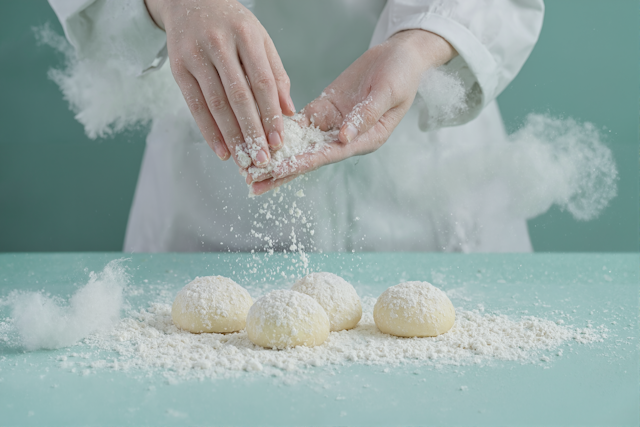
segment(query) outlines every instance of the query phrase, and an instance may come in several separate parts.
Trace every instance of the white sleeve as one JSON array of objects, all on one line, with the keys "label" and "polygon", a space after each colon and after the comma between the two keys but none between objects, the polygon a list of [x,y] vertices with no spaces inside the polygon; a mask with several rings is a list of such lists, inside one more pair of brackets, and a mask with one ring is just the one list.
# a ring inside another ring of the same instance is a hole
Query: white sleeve
[{"label": "white sleeve", "polygon": [[[541,30],[544,12],[543,0],[389,0],[386,5],[378,22],[371,42],[372,46],[382,43],[397,32],[408,29],[423,29],[437,34],[445,39],[455,48],[459,55],[439,69],[460,79],[464,87],[466,105],[461,113],[439,125],[448,126],[463,124],[476,117],[484,107],[493,101],[515,77],[532,51]],[[420,90],[422,97],[429,96]]]},{"label": "white sleeve", "polygon": [[115,58],[125,60],[135,74],[140,75],[146,72],[160,67],[167,57],[165,32],[156,26],[149,14],[143,0],[48,0],[62,25],[66,36],[75,49],[79,59],[89,58],[94,59],[101,57],[106,60]]}]

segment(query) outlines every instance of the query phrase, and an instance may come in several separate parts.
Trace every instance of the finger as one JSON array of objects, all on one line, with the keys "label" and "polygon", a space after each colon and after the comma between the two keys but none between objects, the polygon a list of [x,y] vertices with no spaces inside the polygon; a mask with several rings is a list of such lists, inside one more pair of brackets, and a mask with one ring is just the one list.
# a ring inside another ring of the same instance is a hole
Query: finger
[{"label": "finger", "polygon": [[300,175],[292,175],[284,178],[277,179],[258,182],[253,183],[250,187],[252,195],[261,195],[293,180]]},{"label": "finger", "polygon": [[210,62],[203,62],[197,69],[196,76],[210,112],[219,128],[225,143],[225,147],[231,154],[236,162],[240,167],[245,169],[251,165],[251,160],[245,156],[237,149],[238,145],[243,144],[244,140],[241,129],[231,108],[218,74],[216,70]]},{"label": "finger", "polygon": [[238,56],[228,55],[229,49],[225,50],[214,55],[212,59],[220,77],[229,103],[242,132],[244,143],[238,144],[235,148],[239,157],[249,156],[256,167],[265,167],[270,160],[270,155],[262,124],[257,110],[255,100],[245,76],[245,72],[241,67]]},{"label": "finger", "polygon": [[253,183],[254,182],[258,182],[273,178],[273,174],[271,172],[265,173],[256,172],[252,173],[247,173],[245,179],[247,185],[249,185]]},{"label": "finger", "polygon": [[294,159],[280,163],[277,168],[268,174],[261,174],[260,172],[247,174],[246,182],[249,184],[271,180],[278,180],[292,175],[296,176],[310,172],[324,165],[332,163],[342,159],[342,154],[331,148],[338,148],[342,150],[346,147],[338,143],[326,147],[322,150],[314,153],[307,153],[296,156]]},{"label": "finger", "polygon": [[388,139],[393,131],[404,116],[412,103],[408,102],[392,108],[385,112],[375,124],[365,132],[361,134],[351,143],[347,145],[341,145],[340,154],[343,157],[337,161],[356,155],[364,155],[375,151],[381,147]]},{"label": "finger", "polygon": [[270,148],[274,150],[281,148],[284,140],[284,133],[281,108],[275,79],[265,51],[251,46],[245,45],[240,41],[240,57],[251,86],[252,93],[256,100],[262,121],[262,125]]},{"label": "finger", "polygon": [[214,118],[213,127],[213,132],[215,136],[211,142],[207,139],[205,139],[210,148],[215,152],[222,161],[226,161],[232,156],[217,125]]},{"label": "finger", "polygon": [[185,68],[180,67],[178,71],[174,71],[174,76],[181,90],[190,111],[208,145],[212,148],[218,157],[223,160],[227,160],[230,154],[219,129],[210,112],[200,86],[194,76]]},{"label": "finger", "polygon": [[308,126],[312,124],[323,131],[328,131],[340,128],[344,120],[343,114],[331,97],[327,95],[323,91],[323,95],[313,101],[302,110],[303,115],[306,120],[302,125]]},{"label": "finger", "polygon": [[340,141],[345,144],[351,143],[360,135],[365,133],[374,126],[385,113],[395,106],[391,102],[391,94],[387,91],[381,90],[373,91],[362,101],[356,104],[346,116],[341,128],[338,136]]},{"label": "finger", "polygon": [[293,101],[290,95],[290,80],[283,65],[280,57],[271,39],[267,38],[265,45],[267,56],[276,82],[280,104],[283,113],[289,116],[295,115],[296,111]]}]

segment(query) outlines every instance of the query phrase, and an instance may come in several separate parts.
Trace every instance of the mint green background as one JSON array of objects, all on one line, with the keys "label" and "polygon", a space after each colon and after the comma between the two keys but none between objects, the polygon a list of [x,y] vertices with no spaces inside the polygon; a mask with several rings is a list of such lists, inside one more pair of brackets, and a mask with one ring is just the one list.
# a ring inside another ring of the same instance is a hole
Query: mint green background
[{"label": "mint green background", "polygon": [[[46,70],[62,59],[48,48],[36,46],[31,27],[50,22],[57,31],[62,31],[46,1],[0,1],[0,238],[0,251],[53,251],[120,250],[144,147],[144,128],[107,140],[90,141],[73,117],[56,86],[46,78]],[[562,0],[548,2],[544,28],[539,43],[520,74],[498,99],[508,128],[516,129],[528,112],[547,112],[592,122],[611,131],[608,138],[620,171],[619,195],[599,218],[590,222],[577,222],[568,214],[555,208],[528,223],[534,248],[539,251],[638,251],[638,159],[639,41],[640,15],[637,1]],[[354,53],[366,49],[375,18],[352,12],[354,40],[332,39],[330,49],[321,49],[320,44],[300,47],[318,49],[318,63],[299,63],[293,54],[283,55],[283,61],[292,79],[294,100],[300,109],[354,59]],[[285,26],[275,24],[274,16],[281,13],[293,16],[303,9],[318,17],[311,25],[319,28],[332,26],[324,18],[325,2],[256,0],[256,12],[282,52],[297,42],[295,35],[310,28],[290,18]]]},{"label": "mint green background", "polygon": [[[337,273],[352,282],[361,296],[378,296],[384,289],[403,280],[430,280],[446,291],[456,288],[465,299],[451,298],[455,306],[470,310],[484,304],[487,313],[559,319],[564,312],[572,315],[566,322],[578,327],[605,324],[609,331],[605,342],[589,344],[564,343],[562,357],[555,351],[547,354],[551,361],[535,365],[500,360],[486,365],[431,367],[402,366],[394,367],[354,365],[309,369],[310,377],[320,384],[304,381],[287,387],[274,378],[248,374],[236,379],[189,381],[168,385],[161,372],[144,378],[136,371],[127,373],[93,369],[87,377],[59,367],[57,356],[88,352],[82,345],[51,351],[23,352],[0,341],[0,426],[149,426],[221,425],[232,426],[402,426],[415,425],[450,426],[617,426],[637,426],[640,419],[638,376],[638,254],[456,254],[311,254],[312,269]],[[234,279],[254,294],[263,287],[261,268],[257,275],[235,269],[252,258],[249,254],[134,254],[128,263],[132,285],[145,289],[142,295],[128,298],[134,307],[144,306],[155,297],[151,283],[167,284],[170,294],[198,275],[220,274]],[[16,288],[24,290],[41,290],[65,297],[87,280],[88,271],[99,271],[111,260],[122,256],[116,253],[83,254],[0,254],[0,299]],[[269,258],[272,269],[288,261],[281,254]],[[0,319],[8,315],[8,308],[0,305]]]}]

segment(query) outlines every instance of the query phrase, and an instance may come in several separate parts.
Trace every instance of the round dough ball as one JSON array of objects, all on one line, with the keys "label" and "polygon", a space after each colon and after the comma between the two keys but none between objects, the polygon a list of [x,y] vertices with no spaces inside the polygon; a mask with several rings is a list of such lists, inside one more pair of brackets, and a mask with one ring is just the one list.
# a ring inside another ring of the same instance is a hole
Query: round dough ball
[{"label": "round dough ball", "polygon": [[334,274],[326,272],[312,273],[300,279],[292,286],[292,290],[303,293],[312,297],[322,306],[329,318],[331,331],[337,331],[354,328],[362,317],[362,308],[360,299],[352,285],[340,277]]},{"label": "round dough ball", "polygon": [[260,298],[251,308],[247,317],[246,329],[249,338],[254,344],[269,348],[281,349],[304,345],[311,347],[322,344],[329,335],[330,325],[329,319],[323,308],[310,296],[290,290],[276,290]]},{"label": "round dough ball", "polygon": [[427,282],[412,281],[399,284],[388,288],[378,299],[374,307],[374,320],[378,328],[384,333],[402,337],[416,337],[437,336],[450,330],[455,320],[455,310],[450,300],[444,292]]},{"label": "round dough ball", "polygon": [[195,333],[209,332],[224,333],[236,332],[245,328],[246,316],[253,302],[251,297],[247,291],[231,279],[220,276],[208,276],[206,277],[199,277],[195,279],[178,292],[172,306],[172,318],[175,325],[182,329]]}]

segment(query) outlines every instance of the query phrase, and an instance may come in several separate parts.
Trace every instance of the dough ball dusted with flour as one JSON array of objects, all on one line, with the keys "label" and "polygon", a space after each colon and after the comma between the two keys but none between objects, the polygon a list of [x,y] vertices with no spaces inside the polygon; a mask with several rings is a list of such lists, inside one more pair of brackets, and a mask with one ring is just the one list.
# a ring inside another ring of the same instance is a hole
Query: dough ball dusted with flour
[{"label": "dough ball dusted with flour", "polygon": [[318,302],[309,296],[301,293],[289,290],[276,290],[260,298],[251,308],[247,317],[246,329],[249,338],[254,344],[269,348],[281,349],[304,345],[311,347],[322,344],[328,337],[330,329],[330,324],[328,316]]},{"label": "dough ball dusted with flour", "polygon": [[362,317],[362,308],[360,299],[353,286],[345,280],[334,274],[326,272],[312,273],[300,279],[293,285],[292,290],[308,295],[315,299],[325,311],[329,318],[331,331],[337,331],[354,328]]},{"label": "dough ball dusted with flour", "polygon": [[247,314],[253,302],[251,297],[247,291],[231,279],[220,276],[197,277],[179,291],[172,306],[172,318],[175,325],[182,329],[195,333],[228,333],[240,331],[245,328]]},{"label": "dough ball dusted with flour", "polygon": [[455,320],[455,310],[450,300],[444,292],[427,282],[412,281],[399,284],[388,288],[378,299],[374,307],[374,320],[378,328],[384,333],[402,337],[418,337],[437,336],[450,330]]}]

